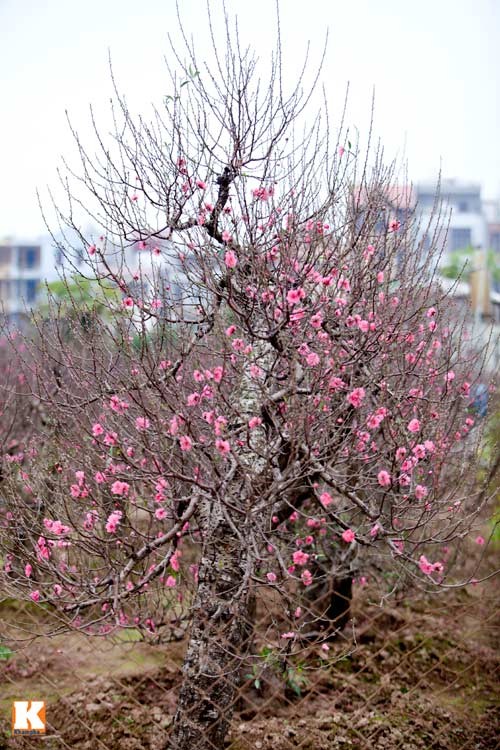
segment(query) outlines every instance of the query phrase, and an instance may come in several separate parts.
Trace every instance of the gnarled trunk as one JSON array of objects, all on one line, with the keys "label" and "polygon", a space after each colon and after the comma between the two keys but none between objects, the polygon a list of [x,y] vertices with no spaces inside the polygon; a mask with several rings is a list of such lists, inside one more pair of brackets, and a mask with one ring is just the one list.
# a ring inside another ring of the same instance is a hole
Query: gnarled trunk
[{"label": "gnarled trunk", "polygon": [[251,598],[248,576],[248,548],[223,519],[219,520],[215,528],[211,517],[211,535],[207,540],[199,567],[198,589],[193,609],[193,620],[191,634],[183,668],[183,680],[169,743],[168,750],[222,750],[238,694],[240,679],[241,658],[248,642]]}]

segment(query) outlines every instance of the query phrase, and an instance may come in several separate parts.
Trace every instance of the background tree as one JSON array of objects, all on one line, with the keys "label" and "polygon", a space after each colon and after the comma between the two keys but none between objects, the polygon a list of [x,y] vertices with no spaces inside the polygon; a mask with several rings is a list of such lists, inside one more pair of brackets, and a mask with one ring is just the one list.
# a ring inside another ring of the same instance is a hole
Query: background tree
[{"label": "background tree", "polygon": [[[108,144],[96,129],[100,154],[89,154],[74,130],[82,167],[66,181],[70,211],[59,216],[78,232],[71,208],[79,201],[103,231],[99,243],[79,236],[88,253],[85,277],[102,288],[120,290],[119,302],[104,293],[90,327],[75,322],[71,337],[65,334],[68,318],[55,303],[19,357],[31,394],[45,418],[28,443],[23,466],[12,460],[4,545],[15,549],[7,559],[8,582],[37,602],[52,602],[64,623],[100,634],[128,626],[169,635],[186,619],[191,625],[170,748],[223,748],[249,641],[255,598],[280,596],[280,613],[266,637],[284,657],[305,638],[330,636],[339,612],[337,579],[346,582],[374,556],[428,586],[456,586],[442,558],[442,546],[458,543],[468,532],[487,498],[471,470],[479,440],[468,412],[469,391],[481,364],[465,343],[464,325],[421,264],[412,217],[402,225],[388,213],[386,196],[394,178],[394,166],[383,167],[380,151],[361,157],[346,137],[332,135],[324,106],[314,118],[309,115],[318,72],[304,91],[305,69],[289,94],[285,92],[280,37],[265,81],[259,78],[257,63],[227,19],[220,39],[209,15],[213,60],[210,67],[198,61],[194,45],[181,30],[185,48],[172,47],[171,92],[149,122],[143,115],[134,120],[123,98],[116,92],[114,137]],[[182,298],[141,257],[159,256],[182,280]],[[130,261],[131,245],[143,253]]]}]

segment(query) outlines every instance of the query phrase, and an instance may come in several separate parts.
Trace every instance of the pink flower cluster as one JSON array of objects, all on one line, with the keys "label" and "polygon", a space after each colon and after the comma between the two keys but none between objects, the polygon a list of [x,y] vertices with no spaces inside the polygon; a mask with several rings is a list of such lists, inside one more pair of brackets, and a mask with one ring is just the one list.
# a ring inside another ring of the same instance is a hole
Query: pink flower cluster
[{"label": "pink flower cluster", "polygon": [[129,492],[130,486],[127,482],[116,480],[111,487],[111,493],[115,495],[122,496],[127,496]]},{"label": "pink flower cluster", "polygon": [[419,559],[419,567],[422,572],[426,575],[430,575],[434,572],[439,572],[440,574],[443,570],[443,566],[442,562],[430,563],[424,554]]},{"label": "pink flower cluster", "polygon": [[360,387],[355,389],[348,394],[346,398],[349,404],[355,408],[360,408],[364,400],[366,393],[364,388]]},{"label": "pink flower cluster", "polygon": [[108,533],[115,533],[120,522],[123,514],[120,510],[114,510],[109,516],[106,523],[105,528]]}]

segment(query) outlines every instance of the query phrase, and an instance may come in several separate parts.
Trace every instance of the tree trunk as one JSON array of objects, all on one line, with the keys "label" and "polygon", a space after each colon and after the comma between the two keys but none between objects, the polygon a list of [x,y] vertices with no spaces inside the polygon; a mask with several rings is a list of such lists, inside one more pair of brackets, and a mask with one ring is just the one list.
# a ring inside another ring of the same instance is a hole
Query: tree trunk
[{"label": "tree trunk", "polygon": [[169,743],[168,750],[222,750],[238,694],[242,657],[249,639],[250,617],[250,591],[248,579],[248,548],[222,518],[214,528],[213,515],[209,523],[212,533],[207,538],[199,568],[198,589],[193,609],[192,630],[183,668],[183,680]]}]

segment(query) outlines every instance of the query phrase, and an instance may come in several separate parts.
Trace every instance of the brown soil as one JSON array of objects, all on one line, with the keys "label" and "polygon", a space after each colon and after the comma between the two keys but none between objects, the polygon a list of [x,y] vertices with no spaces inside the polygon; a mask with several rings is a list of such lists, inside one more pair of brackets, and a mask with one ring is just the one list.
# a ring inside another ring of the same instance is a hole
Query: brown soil
[{"label": "brown soil", "polygon": [[[340,640],[330,642],[328,653],[314,645],[289,659],[295,670],[286,681],[271,666],[258,673],[260,683],[255,688],[255,675],[247,679],[235,709],[233,725],[227,746],[231,750],[291,750],[332,750],[338,748],[385,750],[492,750],[500,747],[499,655],[498,646],[499,623],[494,596],[495,584],[489,583],[456,591],[442,599],[412,601],[380,608],[367,590],[356,594],[354,626]],[[160,646],[124,640],[91,639],[77,633],[30,641],[0,664],[2,673],[1,715],[8,719],[12,699],[46,699],[49,735],[43,741],[10,737],[6,721],[1,721],[0,748],[28,748],[94,750],[158,750],[166,740],[174,713],[184,647],[184,642]],[[6,621],[19,620],[11,604],[0,611]]]}]

